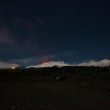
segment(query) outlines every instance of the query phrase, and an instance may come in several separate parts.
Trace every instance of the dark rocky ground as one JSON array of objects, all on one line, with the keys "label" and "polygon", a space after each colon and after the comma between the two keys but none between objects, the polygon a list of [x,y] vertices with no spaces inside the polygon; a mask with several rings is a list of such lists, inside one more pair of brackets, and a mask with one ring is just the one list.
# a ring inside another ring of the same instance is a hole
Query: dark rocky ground
[{"label": "dark rocky ground", "polygon": [[[67,69],[61,70],[53,68],[52,68],[48,70],[47,69],[41,70],[12,70],[2,70],[0,74],[0,110],[110,110],[110,82],[109,78],[110,78],[109,68],[87,68]],[[59,74],[51,74],[52,72],[57,73]]]}]

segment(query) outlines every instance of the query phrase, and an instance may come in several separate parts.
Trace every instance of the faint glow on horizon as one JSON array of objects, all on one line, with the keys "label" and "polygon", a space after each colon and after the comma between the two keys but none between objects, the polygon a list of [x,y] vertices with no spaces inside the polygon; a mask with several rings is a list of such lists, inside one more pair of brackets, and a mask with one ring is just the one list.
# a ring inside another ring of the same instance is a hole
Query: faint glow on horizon
[{"label": "faint glow on horizon", "polygon": [[10,68],[13,69],[13,70],[17,68],[15,67]]},{"label": "faint glow on horizon", "polygon": [[45,65],[49,64],[49,62],[43,62],[44,66]]},{"label": "faint glow on horizon", "polygon": [[72,64],[66,63],[62,61],[47,61],[38,65],[34,66],[28,66],[27,68],[33,67],[37,68],[42,67],[49,67],[56,66],[60,67],[65,66],[93,66],[98,67],[96,66],[102,67],[106,67],[110,66],[110,60],[108,59],[104,59],[102,60],[97,61],[93,60],[87,61],[80,63],[76,64]]}]

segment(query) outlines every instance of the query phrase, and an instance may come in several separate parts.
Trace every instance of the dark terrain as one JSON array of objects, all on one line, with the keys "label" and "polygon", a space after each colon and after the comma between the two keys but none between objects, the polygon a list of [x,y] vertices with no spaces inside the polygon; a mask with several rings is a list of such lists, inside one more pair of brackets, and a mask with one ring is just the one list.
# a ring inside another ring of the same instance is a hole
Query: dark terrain
[{"label": "dark terrain", "polygon": [[18,68],[14,70],[9,69],[7,70],[0,70],[0,110],[110,110],[110,67],[65,67],[59,68],[55,66],[56,67],[46,68],[40,68],[34,69],[36,68],[24,69],[20,69]]}]

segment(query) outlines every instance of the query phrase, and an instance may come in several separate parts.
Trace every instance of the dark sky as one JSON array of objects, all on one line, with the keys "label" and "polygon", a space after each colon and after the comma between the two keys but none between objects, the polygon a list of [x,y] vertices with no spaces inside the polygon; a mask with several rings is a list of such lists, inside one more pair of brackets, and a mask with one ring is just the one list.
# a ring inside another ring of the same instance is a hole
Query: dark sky
[{"label": "dark sky", "polygon": [[23,1],[17,0],[5,0],[0,2],[0,61],[8,62],[13,63],[17,63],[21,65],[28,65],[37,64],[47,60],[50,61],[64,61],[70,63],[75,63],[83,61],[91,60],[95,60],[110,59],[110,4],[109,0],[86,0],[88,1],[80,0],[61,0],[63,1],[57,0],[34,0],[36,1],[28,0]]}]

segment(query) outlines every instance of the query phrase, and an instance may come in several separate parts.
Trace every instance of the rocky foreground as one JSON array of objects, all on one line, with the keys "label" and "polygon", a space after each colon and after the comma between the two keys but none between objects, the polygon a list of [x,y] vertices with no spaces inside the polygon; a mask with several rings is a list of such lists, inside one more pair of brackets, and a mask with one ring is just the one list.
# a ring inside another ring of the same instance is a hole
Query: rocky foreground
[{"label": "rocky foreground", "polygon": [[109,110],[110,108],[110,67],[64,67],[60,68],[56,67],[51,67],[53,68],[41,68],[37,69],[33,68],[28,69],[2,70],[0,72],[0,110],[85,110]]}]

